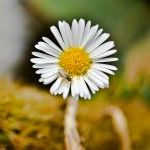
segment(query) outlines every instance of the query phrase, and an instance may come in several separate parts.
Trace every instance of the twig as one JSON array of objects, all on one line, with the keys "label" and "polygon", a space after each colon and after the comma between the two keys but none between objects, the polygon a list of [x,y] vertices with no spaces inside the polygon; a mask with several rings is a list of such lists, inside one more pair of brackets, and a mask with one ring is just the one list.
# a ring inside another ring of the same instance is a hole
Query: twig
[{"label": "twig", "polygon": [[67,102],[66,113],[65,112],[64,126],[64,130],[65,140],[66,150],[84,150],[86,149],[82,146],[80,137],[76,128],[76,116],[78,105],[78,101],[73,99],[74,98],[70,97]]},{"label": "twig", "polygon": [[112,121],[114,129],[118,136],[120,140],[121,144],[120,150],[131,150],[131,145],[129,135],[127,124],[126,118],[121,110],[122,109],[117,108],[119,107],[112,106],[108,106],[104,111],[104,116],[110,116],[112,119]]}]

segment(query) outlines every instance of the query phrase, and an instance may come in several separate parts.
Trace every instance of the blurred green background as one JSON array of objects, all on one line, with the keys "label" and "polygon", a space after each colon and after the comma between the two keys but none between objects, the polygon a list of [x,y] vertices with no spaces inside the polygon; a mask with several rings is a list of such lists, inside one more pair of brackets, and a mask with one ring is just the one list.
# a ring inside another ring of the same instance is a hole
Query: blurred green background
[{"label": "blurred green background", "polygon": [[112,36],[108,39],[115,41],[116,48],[118,52],[115,56],[119,58],[119,61],[114,63],[118,68],[116,75],[110,77],[110,89],[101,90],[94,95],[91,101],[80,100],[79,105],[79,110],[77,118],[79,131],[83,140],[86,150],[118,150],[120,143],[116,135],[113,130],[110,119],[106,117],[104,120],[100,120],[101,112],[107,105],[115,105],[121,108],[126,115],[129,126],[130,137],[133,150],[150,150],[150,68],[149,64],[150,56],[150,2],[147,0],[84,0],[78,0],[74,1],[68,0],[15,0],[1,1],[0,2],[0,65],[0,128],[0,149],[31,150],[61,150],[65,149],[63,143],[64,139],[63,134],[63,116],[65,109],[65,103],[60,96],[51,96],[49,93],[49,86],[44,86],[38,83],[39,76],[34,73],[35,71],[30,63],[31,53],[34,49],[34,45],[40,40],[43,35],[55,40],[49,30],[50,25],[57,25],[58,20],[65,20],[70,23],[74,18],[78,19],[83,18],[87,21],[91,20],[93,25],[97,24]]}]

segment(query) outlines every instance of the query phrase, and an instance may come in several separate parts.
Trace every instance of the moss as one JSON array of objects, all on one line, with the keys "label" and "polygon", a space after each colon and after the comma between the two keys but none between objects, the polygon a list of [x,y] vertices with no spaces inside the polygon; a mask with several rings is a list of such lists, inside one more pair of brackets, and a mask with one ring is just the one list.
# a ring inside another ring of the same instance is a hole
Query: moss
[{"label": "moss", "polygon": [[[38,89],[36,87],[23,85],[16,83],[14,83],[10,80],[0,79],[0,131],[1,129],[0,138],[0,146],[2,146],[9,150],[13,149],[18,150],[60,150],[64,150],[63,120],[65,101],[58,97],[51,96],[49,92]],[[113,104],[119,106],[124,112],[127,118],[129,125],[129,129],[133,150],[150,149],[149,142],[150,144],[150,111],[149,107],[140,100],[134,99],[135,100],[125,101],[115,100],[111,99],[110,101],[104,100],[99,99],[104,99],[97,94],[92,101],[79,101],[79,108],[77,118],[78,124],[78,128],[81,135],[82,141],[87,150],[95,149],[93,150],[114,150],[118,149],[120,143],[116,135],[113,130],[110,119],[108,118],[101,118],[102,111],[104,107]]]}]

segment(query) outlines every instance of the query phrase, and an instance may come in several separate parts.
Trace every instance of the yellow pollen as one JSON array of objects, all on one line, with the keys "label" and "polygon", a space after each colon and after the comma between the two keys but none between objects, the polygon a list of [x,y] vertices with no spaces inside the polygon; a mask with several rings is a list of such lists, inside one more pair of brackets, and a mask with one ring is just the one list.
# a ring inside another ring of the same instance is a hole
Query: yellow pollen
[{"label": "yellow pollen", "polygon": [[59,64],[62,68],[63,69],[71,76],[79,76],[85,74],[88,69],[89,69],[92,62],[92,58],[91,60],[88,55],[85,50],[84,50],[80,48],[70,48],[66,50],[60,55],[60,59]]}]

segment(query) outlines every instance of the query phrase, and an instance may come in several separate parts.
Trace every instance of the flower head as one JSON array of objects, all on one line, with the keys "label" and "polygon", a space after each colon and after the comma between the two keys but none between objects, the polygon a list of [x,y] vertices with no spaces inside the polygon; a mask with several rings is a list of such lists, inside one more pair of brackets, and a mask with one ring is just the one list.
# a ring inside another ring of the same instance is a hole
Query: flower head
[{"label": "flower head", "polygon": [[68,23],[64,21],[59,21],[58,25],[59,27],[59,31],[55,26],[49,27],[58,42],[59,46],[53,43],[49,38],[43,37],[44,42],[40,42],[34,47],[43,52],[31,52],[37,58],[32,58],[30,62],[36,63],[32,66],[38,69],[36,72],[37,74],[41,74],[41,79],[40,77],[39,82],[43,82],[43,84],[48,84],[53,83],[50,89],[50,93],[55,95],[59,94],[63,94],[63,98],[66,99],[69,93],[77,100],[79,96],[85,99],[91,99],[91,93],[95,94],[100,88],[104,88],[109,87],[109,77],[106,75],[109,74],[115,75],[113,71],[118,69],[114,66],[103,63],[108,62],[116,61],[119,59],[114,57],[108,58],[106,57],[114,54],[118,50],[112,49],[114,46],[114,41],[104,42],[110,35],[107,33],[102,33],[103,29],[98,29],[98,25],[92,26],[91,28],[91,21],[86,22],[81,18],[78,23],[74,18],[71,28]]}]

